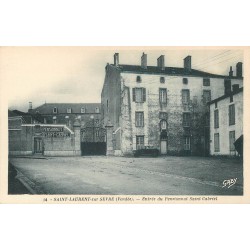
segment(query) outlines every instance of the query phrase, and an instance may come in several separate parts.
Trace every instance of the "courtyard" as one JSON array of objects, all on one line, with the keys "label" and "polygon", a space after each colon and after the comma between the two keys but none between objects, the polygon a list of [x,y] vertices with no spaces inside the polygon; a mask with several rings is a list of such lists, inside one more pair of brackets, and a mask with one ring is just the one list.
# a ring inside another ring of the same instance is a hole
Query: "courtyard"
[{"label": "courtyard", "polygon": [[[47,158],[43,157],[14,157],[9,159],[10,163],[14,165],[17,172],[17,177],[32,194],[78,194],[101,195],[243,195],[243,165],[242,160],[231,158],[191,157],[174,157],[170,156],[154,158],[145,157],[141,158],[112,157],[100,156],[86,156],[84,157],[51,157]],[[229,180],[236,180],[232,185],[223,185]]]}]

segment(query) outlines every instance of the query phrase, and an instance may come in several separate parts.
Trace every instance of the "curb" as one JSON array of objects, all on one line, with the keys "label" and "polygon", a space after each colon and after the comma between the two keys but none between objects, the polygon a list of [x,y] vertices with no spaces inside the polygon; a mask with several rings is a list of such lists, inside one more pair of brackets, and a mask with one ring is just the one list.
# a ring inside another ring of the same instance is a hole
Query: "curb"
[{"label": "curb", "polygon": [[37,184],[32,181],[18,170],[16,168],[17,174],[15,178],[19,180],[28,190],[31,194],[45,194],[42,190]]}]

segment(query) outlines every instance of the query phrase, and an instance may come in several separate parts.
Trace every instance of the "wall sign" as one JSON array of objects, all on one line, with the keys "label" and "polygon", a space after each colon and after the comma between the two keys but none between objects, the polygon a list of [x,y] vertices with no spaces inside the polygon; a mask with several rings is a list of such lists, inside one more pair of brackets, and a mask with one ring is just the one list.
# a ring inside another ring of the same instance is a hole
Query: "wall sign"
[{"label": "wall sign", "polygon": [[41,127],[41,130],[44,136],[47,137],[63,137],[68,135],[66,134],[64,134],[64,127]]}]

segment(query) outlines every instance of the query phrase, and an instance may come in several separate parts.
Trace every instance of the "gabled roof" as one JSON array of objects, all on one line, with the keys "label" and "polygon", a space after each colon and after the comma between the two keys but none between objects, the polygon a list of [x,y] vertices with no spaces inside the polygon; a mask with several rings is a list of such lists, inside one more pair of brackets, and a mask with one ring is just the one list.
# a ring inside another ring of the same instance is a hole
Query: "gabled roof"
[{"label": "gabled roof", "polygon": [[58,113],[57,111],[58,114],[63,113],[67,113],[67,109],[70,108],[72,109],[71,113],[73,114],[77,114],[81,113],[81,108],[85,108],[85,113],[95,113],[95,109],[98,108],[100,113],[101,105],[100,103],[46,103],[30,111],[31,113],[48,114],[53,114],[53,108],[57,107]]},{"label": "gabled roof", "polygon": [[119,69],[123,72],[137,73],[140,74],[152,74],[167,75],[186,76],[202,77],[217,78],[225,78],[238,79],[242,79],[235,76],[231,77],[222,75],[214,74],[198,70],[192,69],[190,71],[184,68],[172,67],[167,67],[163,70],[160,68],[156,66],[149,66],[148,65],[146,69],[144,69],[139,65],[123,65],[123,64],[116,67]]},{"label": "gabled roof", "polygon": [[217,98],[209,102],[208,101],[208,105],[210,105],[214,103],[229,97],[239,93],[242,92],[243,92],[243,87],[239,88],[237,91],[233,91],[229,94],[224,95]]}]

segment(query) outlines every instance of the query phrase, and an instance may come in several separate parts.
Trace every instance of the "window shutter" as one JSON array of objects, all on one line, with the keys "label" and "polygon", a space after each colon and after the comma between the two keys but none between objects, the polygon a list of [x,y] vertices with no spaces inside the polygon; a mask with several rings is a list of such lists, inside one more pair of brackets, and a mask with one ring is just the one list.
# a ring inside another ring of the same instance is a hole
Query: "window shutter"
[{"label": "window shutter", "polygon": [[235,106],[233,104],[232,111],[232,123],[235,124]]},{"label": "window shutter", "polygon": [[133,102],[135,102],[135,98],[136,100],[135,95],[135,88],[132,89],[133,93]]},{"label": "window shutter", "polygon": [[146,100],[146,88],[143,88],[143,102],[147,101]]}]

